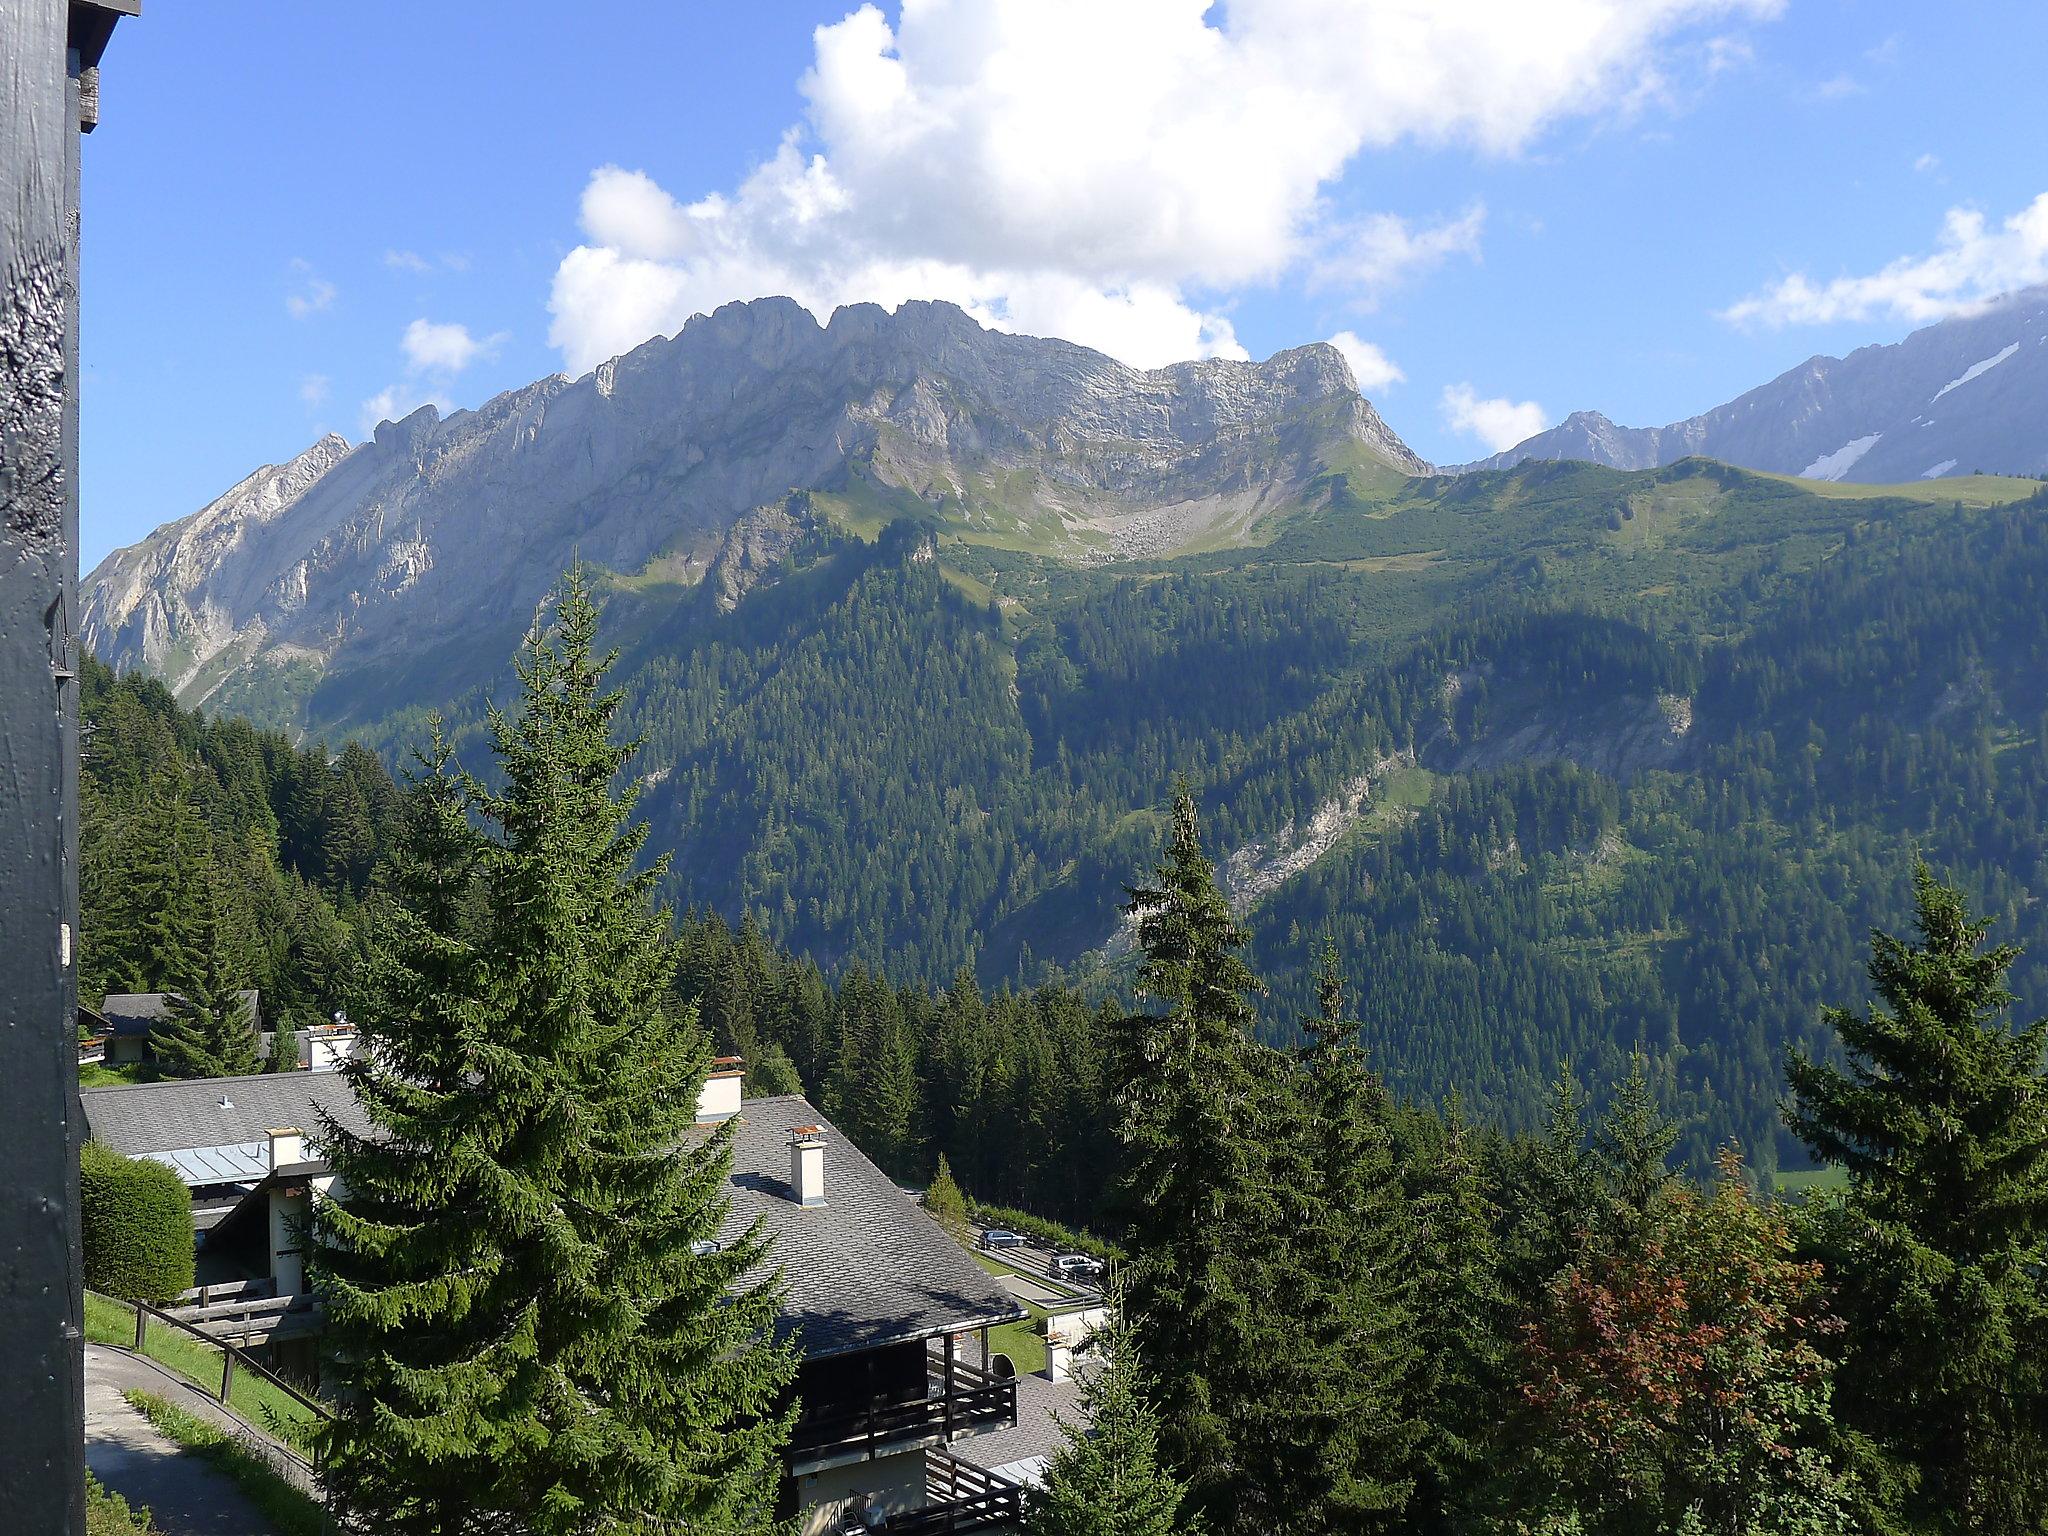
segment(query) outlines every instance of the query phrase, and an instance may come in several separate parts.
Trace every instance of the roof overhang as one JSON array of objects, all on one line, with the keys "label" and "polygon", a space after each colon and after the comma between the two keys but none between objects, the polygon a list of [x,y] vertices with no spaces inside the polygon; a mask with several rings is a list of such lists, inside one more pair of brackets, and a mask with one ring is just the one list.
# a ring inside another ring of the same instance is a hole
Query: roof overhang
[{"label": "roof overhang", "polygon": [[67,46],[78,53],[80,68],[92,68],[97,66],[111,38],[115,26],[121,19],[138,16],[141,10],[141,0],[69,0]]},{"label": "roof overhang", "polygon": [[955,1319],[917,1329],[909,1329],[826,1349],[814,1351],[802,1348],[801,1322],[797,1324],[794,1331],[802,1357],[805,1361],[838,1358],[908,1343],[919,1342],[952,1334],[962,1334],[1027,1319],[1030,1314],[1021,1304],[1013,1302],[1010,1310],[965,1318]]}]

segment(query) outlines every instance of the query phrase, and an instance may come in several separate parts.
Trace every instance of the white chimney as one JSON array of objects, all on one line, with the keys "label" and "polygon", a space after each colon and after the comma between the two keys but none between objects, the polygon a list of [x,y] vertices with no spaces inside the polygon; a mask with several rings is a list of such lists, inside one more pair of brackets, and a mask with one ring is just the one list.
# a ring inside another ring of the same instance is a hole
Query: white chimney
[{"label": "white chimney", "polygon": [[718,1123],[739,1114],[742,1105],[744,1072],[742,1059],[738,1057],[715,1058],[699,1097],[696,1118],[698,1124]]},{"label": "white chimney", "polygon": [[1047,1335],[1046,1344],[1047,1364],[1043,1373],[1048,1380],[1058,1382],[1070,1379],[1072,1372],[1073,1344],[1064,1334],[1055,1333]]},{"label": "white chimney", "polygon": [[790,1161],[789,1184],[793,1198],[802,1206],[815,1206],[825,1204],[825,1147],[823,1131],[818,1125],[794,1127],[789,1133]]},{"label": "white chimney", "polygon": [[274,1170],[280,1167],[305,1161],[304,1140],[302,1132],[296,1128],[269,1129],[266,1133],[269,1141],[270,1167]]}]

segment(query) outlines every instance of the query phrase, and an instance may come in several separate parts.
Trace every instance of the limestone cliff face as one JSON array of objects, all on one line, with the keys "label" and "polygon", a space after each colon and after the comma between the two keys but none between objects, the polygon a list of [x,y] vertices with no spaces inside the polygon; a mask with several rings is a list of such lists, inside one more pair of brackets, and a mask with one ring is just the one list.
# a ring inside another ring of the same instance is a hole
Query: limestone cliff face
[{"label": "limestone cliff face", "polygon": [[839,492],[927,510],[967,532],[985,526],[1080,562],[1125,558],[1233,538],[1294,501],[1331,465],[1375,461],[1403,474],[1427,472],[1359,394],[1341,355],[1323,344],[1294,349],[1259,364],[1208,360],[1143,372],[1071,343],[987,331],[950,304],[850,305],[823,327],[791,300],[767,299],[724,307],[573,380],[550,377],[443,420],[428,406],[353,447],[330,436],[286,464],[263,468],[209,506],[106,558],[87,580],[82,631],[104,660],[162,673],[189,702],[263,659],[362,663],[517,630],[572,556],[626,573],[667,552],[716,553],[739,587],[793,535],[777,512],[793,491]]}]

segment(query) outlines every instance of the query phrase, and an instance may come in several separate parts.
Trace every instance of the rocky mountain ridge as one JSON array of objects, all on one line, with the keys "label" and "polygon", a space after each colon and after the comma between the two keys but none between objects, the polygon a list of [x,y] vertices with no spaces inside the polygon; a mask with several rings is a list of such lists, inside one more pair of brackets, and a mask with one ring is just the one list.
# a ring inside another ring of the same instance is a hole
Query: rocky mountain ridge
[{"label": "rocky mountain ridge", "polygon": [[791,492],[828,492],[883,516],[916,509],[963,531],[1088,564],[1242,540],[1261,519],[1286,510],[1334,466],[1376,465],[1401,476],[1428,472],[1363,398],[1339,353],[1323,343],[1292,349],[1259,364],[1213,359],[1142,372],[1072,343],[988,331],[951,304],[849,305],[822,326],[793,300],[766,299],[723,307],[573,380],[556,375],[443,418],[428,405],[352,447],[332,436],[103,561],[86,581],[81,624],[88,644],[113,665],[157,671],[188,701],[207,699],[238,672],[286,662],[366,664],[428,648],[503,642],[574,556],[624,574],[661,560],[693,582],[727,559],[726,604],[793,538]]},{"label": "rocky mountain ridge", "polygon": [[1658,428],[1621,427],[1597,411],[1577,411],[1560,424],[1498,455],[1461,467],[1466,470],[1508,469],[1526,460],[1582,460],[1628,470],[1659,468],[1691,455],[1703,455],[1742,467],[1821,480],[1889,484],[1983,472],[2025,476],[2048,470],[2048,286],[2021,291],[1978,312],[1929,325],[1897,343],[1860,348],[1845,358],[1817,356],[1712,411]]}]

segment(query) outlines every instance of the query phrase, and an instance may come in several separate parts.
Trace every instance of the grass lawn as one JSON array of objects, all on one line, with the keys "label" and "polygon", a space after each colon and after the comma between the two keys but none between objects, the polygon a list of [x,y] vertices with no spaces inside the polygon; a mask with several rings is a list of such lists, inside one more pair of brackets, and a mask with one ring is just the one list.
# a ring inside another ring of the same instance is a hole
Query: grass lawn
[{"label": "grass lawn", "polygon": [[[230,1387],[229,1408],[255,1426],[262,1428],[299,1447],[319,1419],[294,1399],[254,1373],[238,1370]],[[209,1394],[217,1394],[222,1372],[222,1350],[152,1319],[142,1353],[194,1383]],[[85,1337],[96,1342],[132,1349],[134,1340],[134,1313],[124,1305],[88,1292],[85,1298]]]},{"label": "grass lawn", "polygon": [[990,1351],[1007,1354],[1020,1374],[1033,1374],[1044,1370],[1047,1360],[1045,1342],[1037,1330],[1040,1325],[1038,1319],[1044,1315],[1033,1309],[1033,1318],[996,1327],[990,1330]]},{"label": "grass lawn", "polygon": [[84,1087],[119,1086],[140,1083],[148,1080],[145,1068],[139,1064],[131,1064],[120,1066],[109,1066],[103,1063],[81,1063],[79,1067],[79,1086]]},{"label": "grass lawn", "polygon": [[[990,1328],[990,1349],[1008,1354],[1020,1374],[1029,1374],[1044,1370],[1047,1360],[1044,1339],[1039,1331],[1047,1314],[1042,1308],[1020,1298],[1019,1305],[1024,1306],[1029,1314],[1026,1319]],[[988,1272],[995,1275],[1016,1274],[1040,1281],[1044,1278],[1004,1264],[992,1256],[978,1249],[967,1249],[972,1258]]]},{"label": "grass lawn", "polygon": [[1828,482],[1799,479],[1791,475],[1765,474],[1763,478],[1786,481],[1813,495],[1830,499],[1858,499],[1897,498],[1933,504],[1962,503],[1965,507],[1979,509],[2003,505],[2030,497],[2040,489],[2040,482],[2031,479],[1991,475],[1958,476],[1906,484],[1878,485],[1844,481]]},{"label": "grass lawn", "polygon": [[236,1482],[281,1536],[324,1536],[328,1529],[324,1511],[311,1497],[289,1482],[260,1457],[217,1426],[183,1411],[161,1397],[132,1389],[123,1394],[126,1400],[146,1417],[158,1432],[186,1451],[210,1461]]},{"label": "grass lawn", "polygon": [[1847,1186],[1847,1171],[1837,1165],[1807,1170],[1780,1170],[1776,1173],[1774,1183],[1777,1193],[1796,1198],[1812,1191],[1840,1189]]}]

